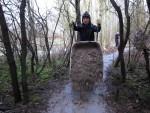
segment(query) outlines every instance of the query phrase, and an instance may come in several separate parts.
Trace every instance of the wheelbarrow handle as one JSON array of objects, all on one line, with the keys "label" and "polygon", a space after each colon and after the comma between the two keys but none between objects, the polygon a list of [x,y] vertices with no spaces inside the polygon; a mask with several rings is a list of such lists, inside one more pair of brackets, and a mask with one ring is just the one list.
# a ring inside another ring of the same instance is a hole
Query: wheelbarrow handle
[{"label": "wheelbarrow handle", "polygon": [[96,42],[98,42],[99,32],[96,32]]}]

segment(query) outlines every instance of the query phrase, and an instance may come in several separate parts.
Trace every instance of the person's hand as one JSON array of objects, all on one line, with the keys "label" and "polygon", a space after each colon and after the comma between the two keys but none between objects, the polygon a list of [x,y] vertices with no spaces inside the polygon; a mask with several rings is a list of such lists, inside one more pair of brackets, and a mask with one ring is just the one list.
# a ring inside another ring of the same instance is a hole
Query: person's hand
[{"label": "person's hand", "polygon": [[69,26],[72,27],[76,26],[75,25],[75,22],[72,21]]},{"label": "person's hand", "polygon": [[101,23],[99,19],[97,21],[97,26],[101,26]]},{"label": "person's hand", "polygon": [[96,24],[98,25],[96,26],[101,27],[101,24],[99,23]]}]

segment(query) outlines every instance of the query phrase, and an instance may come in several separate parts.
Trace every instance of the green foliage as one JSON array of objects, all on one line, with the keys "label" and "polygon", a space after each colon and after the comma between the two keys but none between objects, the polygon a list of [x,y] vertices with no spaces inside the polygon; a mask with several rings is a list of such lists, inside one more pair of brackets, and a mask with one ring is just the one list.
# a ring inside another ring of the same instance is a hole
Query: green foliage
[{"label": "green foliage", "polygon": [[[31,83],[33,86],[33,80],[35,84],[36,83],[40,83],[47,82],[49,80],[54,78],[53,75],[57,72],[57,68],[63,64],[63,60],[61,59],[57,60],[53,60],[53,63],[51,65],[47,64],[43,71],[38,75],[37,76],[35,72],[35,74],[31,74],[30,69],[30,60],[27,59],[27,73],[29,86]],[[9,67],[5,58],[1,57],[0,60],[0,92],[4,92],[11,88],[11,80],[9,71]],[[16,59],[16,63],[17,67],[18,76],[19,84],[21,81],[21,72],[20,63],[19,59]],[[40,70],[42,67],[43,62],[41,63],[40,63],[37,70]],[[59,74],[60,76],[60,73],[58,70]]]},{"label": "green foliage", "polygon": [[41,99],[39,95],[38,94],[35,94],[31,95],[30,99],[31,97],[31,102],[36,103],[41,102]]},{"label": "green foliage", "polygon": [[6,91],[4,90],[8,89],[9,86],[10,88],[10,83],[9,85],[10,82],[9,69],[7,62],[1,60],[0,65],[0,91]]},{"label": "green foliage", "polygon": [[46,67],[40,74],[39,76],[38,74],[39,79],[44,80],[51,79],[52,78],[51,74],[53,69],[52,70],[52,66],[48,66],[50,67]]}]

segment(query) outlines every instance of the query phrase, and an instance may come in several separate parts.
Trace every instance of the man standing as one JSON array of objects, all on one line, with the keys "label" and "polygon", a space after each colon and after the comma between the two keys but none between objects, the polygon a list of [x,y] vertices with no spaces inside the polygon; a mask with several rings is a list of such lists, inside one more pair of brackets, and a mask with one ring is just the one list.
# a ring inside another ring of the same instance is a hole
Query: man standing
[{"label": "man standing", "polygon": [[73,23],[73,26],[74,30],[79,32],[80,37],[80,41],[94,41],[95,37],[94,36],[94,32],[100,32],[101,28],[101,26],[99,22],[97,26],[96,26],[91,23],[91,19],[90,15],[87,11],[83,14],[82,19],[82,24],[80,25],[75,25],[75,23]]}]

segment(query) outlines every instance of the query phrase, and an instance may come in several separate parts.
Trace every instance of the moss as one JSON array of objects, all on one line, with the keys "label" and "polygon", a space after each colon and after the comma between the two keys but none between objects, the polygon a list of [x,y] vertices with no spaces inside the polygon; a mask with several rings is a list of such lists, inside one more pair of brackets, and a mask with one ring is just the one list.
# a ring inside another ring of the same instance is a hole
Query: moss
[{"label": "moss", "polygon": [[32,94],[30,98],[32,103],[37,103],[41,102],[41,97],[37,94],[33,94],[33,96]]}]

